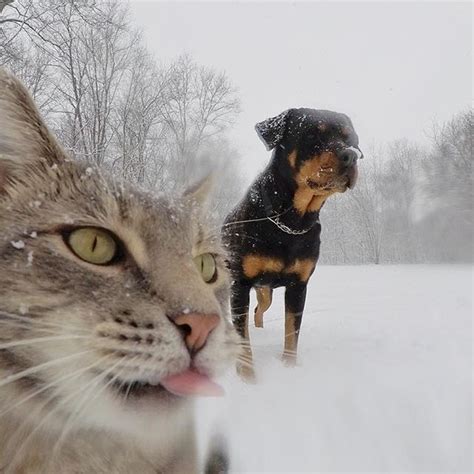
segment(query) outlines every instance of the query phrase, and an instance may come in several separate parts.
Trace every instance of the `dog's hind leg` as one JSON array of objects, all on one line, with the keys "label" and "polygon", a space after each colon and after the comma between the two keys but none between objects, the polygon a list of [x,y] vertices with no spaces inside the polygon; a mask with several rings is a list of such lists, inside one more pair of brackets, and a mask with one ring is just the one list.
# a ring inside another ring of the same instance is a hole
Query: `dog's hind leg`
[{"label": "dog's hind leg", "polygon": [[239,334],[243,340],[242,344],[243,350],[242,350],[237,363],[237,372],[245,382],[255,383],[255,374],[253,366],[253,356],[250,343],[248,324],[249,320],[249,304],[250,286],[234,281],[232,285],[231,296],[231,307],[233,324]]},{"label": "dog's hind leg", "polygon": [[268,310],[271,305],[272,301],[272,296],[273,290],[269,287],[256,287],[257,305],[254,314],[254,319],[255,327],[263,328],[263,317],[264,313]]},{"label": "dog's hind leg", "polygon": [[297,348],[299,335],[306,296],[306,283],[302,284],[294,284],[286,287],[285,296],[285,330],[284,351],[282,357],[282,359],[285,365],[292,366],[296,365],[297,355]]}]

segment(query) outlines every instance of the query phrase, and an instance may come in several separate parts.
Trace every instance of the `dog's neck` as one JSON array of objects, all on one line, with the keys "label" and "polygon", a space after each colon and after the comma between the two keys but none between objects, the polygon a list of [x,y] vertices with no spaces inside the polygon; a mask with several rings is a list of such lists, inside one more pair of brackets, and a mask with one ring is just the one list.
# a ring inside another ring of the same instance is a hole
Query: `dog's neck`
[{"label": "dog's neck", "polygon": [[271,161],[262,175],[264,179],[260,181],[261,188],[260,193],[262,197],[262,202],[267,216],[272,216],[276,215],[280,216],[281,221],[291,228],[297,230],[303,228],[310,228],[319,218],[319,212],[327,197],[315,195],[313,191],[308,188],[298,187],[293,177],[293,171],[289,166],[286,158],[278,156],[279,152],[277,148],[274,153]]}]

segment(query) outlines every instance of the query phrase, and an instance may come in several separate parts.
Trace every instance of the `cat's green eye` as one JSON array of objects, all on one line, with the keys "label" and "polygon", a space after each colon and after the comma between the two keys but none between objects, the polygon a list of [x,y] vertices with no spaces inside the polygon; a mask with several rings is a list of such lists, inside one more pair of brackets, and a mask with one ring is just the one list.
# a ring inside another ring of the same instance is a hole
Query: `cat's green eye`
[{"label": "cat's green eye", "polygon": [[197,268],[200,272],[203,279],[206,283],[213,283],[217,278],[217,267],[215,258],[212,254],[208,253],[204,253],[194,258],[194,262]]},{"label": "cat's green eye", "polygon": [[78,257],[87,262],[98,265],[105,265],[111,262],[118,255],[119,247],[115,239],[106,231],[98,228],[90,227],[84,227],[72,231],[67,237],[67,241],[71,249]]}]

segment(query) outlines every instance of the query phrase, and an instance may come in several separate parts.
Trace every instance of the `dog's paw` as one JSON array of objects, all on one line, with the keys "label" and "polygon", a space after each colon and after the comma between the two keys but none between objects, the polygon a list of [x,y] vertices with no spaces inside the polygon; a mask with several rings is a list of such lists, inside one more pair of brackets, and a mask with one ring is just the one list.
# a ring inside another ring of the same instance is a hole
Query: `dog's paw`
[{"label": "dog's paw", "polygon": [[281,359],[283,363],[284,366],[289,367],[295,367],[297,364],[297,359],[296,354],[292,353],[283,352]]}]

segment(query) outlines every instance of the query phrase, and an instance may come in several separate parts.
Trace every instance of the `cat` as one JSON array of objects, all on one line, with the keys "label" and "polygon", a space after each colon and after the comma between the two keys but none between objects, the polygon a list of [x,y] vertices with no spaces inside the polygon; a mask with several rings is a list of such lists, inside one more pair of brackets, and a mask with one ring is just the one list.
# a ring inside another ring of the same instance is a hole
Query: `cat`
[{"label": "cat", "polygon": [[152,195],[111,178],[93,167],[69,158],[48,130],[27,90],[16,78],[0,68],[0,472],[5,473],[189,473],[198,472],[192,395],[218,395],[222,390],[211,378],[233,364],[239,350],[239,340],[228,317],[229,278],[225,265],[225,254],[218,236],[207,223],[201,205],[206,199],[206,184],[196,186],[176,198]]}]

